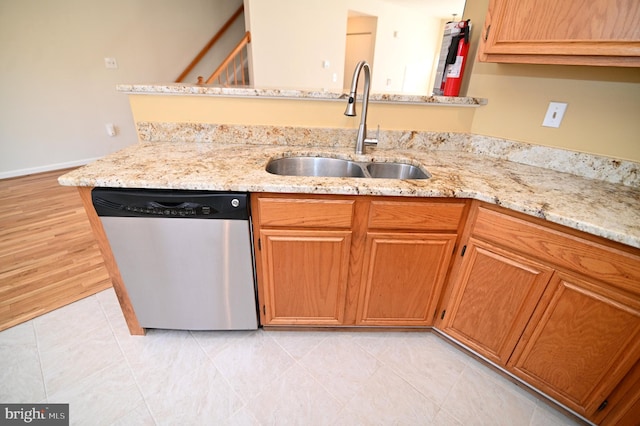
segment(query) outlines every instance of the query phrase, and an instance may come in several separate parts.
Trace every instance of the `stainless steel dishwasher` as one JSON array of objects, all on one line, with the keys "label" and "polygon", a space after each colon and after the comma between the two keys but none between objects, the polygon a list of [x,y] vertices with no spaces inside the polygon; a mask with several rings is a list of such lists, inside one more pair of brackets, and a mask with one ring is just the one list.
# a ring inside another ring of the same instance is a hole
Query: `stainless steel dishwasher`
[{"label": "stainless steel dishwasher", "polygon": [[92,201],[102,223],[140,325],[146,328],[201,330],[223,330],[256,329],[258,325],[248,193],[139,189],[95,188],[92,192]]}]

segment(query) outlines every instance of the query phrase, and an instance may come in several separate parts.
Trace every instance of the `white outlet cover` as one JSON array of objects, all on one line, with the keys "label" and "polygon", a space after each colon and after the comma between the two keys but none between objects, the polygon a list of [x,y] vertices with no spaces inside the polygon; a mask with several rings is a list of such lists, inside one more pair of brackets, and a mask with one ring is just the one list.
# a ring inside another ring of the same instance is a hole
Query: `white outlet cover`
[{"label": "white outlet cover", "polygon": [[549,106],[542,124],[542,126],[548,127],[559,128],[568,104],[559,102],[550,102]]},{"label": "white outlet cover", "polygon": [[117,132],[114,124],[112,123],[106,123],[105,126],[106,132],[108,136],[112,137],[116,136]]},{"label": "white outlet cover", "polygon": [[118,67],[118,65],[116,59],[111,57],[106,57],[104,58],[105,66],[108,69],[117,69]]}]

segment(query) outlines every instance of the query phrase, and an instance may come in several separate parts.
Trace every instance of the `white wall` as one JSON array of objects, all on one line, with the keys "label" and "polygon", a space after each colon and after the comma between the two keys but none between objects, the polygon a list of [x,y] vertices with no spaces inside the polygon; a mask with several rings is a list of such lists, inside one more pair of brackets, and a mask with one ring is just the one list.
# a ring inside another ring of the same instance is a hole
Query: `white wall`
[{"label": "white wall", "polygon": [[378,17],[374,62],[372,70],[372,92],[400,92],[421,95],[431,95],[431,88],[429,82],[431,74],[431,69],[438,65],[434,61],[441,43],[440,18],[433,15],[431,10],[418,2],[412,3],[408,6],[401,2],[397,4],[386,1],[360,0],[349,0],[349,9]]},{"label": "white wall", "polygon": [[[374,59],[377,24],[378,17],[372,16],[352,16],[349,12],[347,23],[344,75],[344,81],[343,85],[345,93],[349,93],[353,78],[353,74],[358,63],[363,60],[367,61],[371,67],[375,67]],[[363,90],[363,84],[360,84],[358,88],[360,94]]]},{"label": "white wall", "polygon": [[[246,28],[251,31],[252,39],[250,47],[253,86],[263,88],[281,88],[342,90],[347,16],[347,9],[344,0],[303,1],[299,0],[245,0]],[[323,69],[323,61],[328,61],[329,67]],[[334,72],[336,77],[334,82],[333,76]]]},{"label": "white wall", "polygon": [[[173,81],[240,4],[242,0],[111,0],[107,1],[85,0],[0,0],[0,178],[82,164],[136,142],[137,138],[126,94],[116,92],[115,85],[121,83],[159,83]],[[104,57],[116,57],[119,68],[115,70],[105,68]],[[106,122],[115,123],[119,134],[112,138],[105,133]]]},{"label": "white wall", "polygon": [[[400,92],[427,95],[431,95],[431,70],[441,44],[441,18],[455,12],[461,17],[464,1],[437,2],[446,4],[442,9],[433,1],[365,0],[245,0],[246,14],[246,27],[252,32],[251,53],[252,80],[255,87],[343,90],[347,18],[349,10],[378,18],[372,74],[372,92]],[[330,63],[329,68],[321,68],[324,60]]]},{"label": "white wall", "polygon": [[[199,76],[203,76],[204,82],[213,73],[229,54],[238,44],[245,34],[244,16],[241,14],[217,41],[214,47],[206,54],[189,74],[184,78],[183,83],[192,84],[197,82]],[[205,5],[208,10],[213,5],[215,5],[212,13],[216,14],[210,25],[204,21],[206,36],[206,42],[201,45],[197,46],[200,50],[216,34],[219,29],[237,10],[243,4],[243,0],[208,0]],[[181,67],[185,68],[199,50]],[[196,0],[200,2],[205,0]]]}]

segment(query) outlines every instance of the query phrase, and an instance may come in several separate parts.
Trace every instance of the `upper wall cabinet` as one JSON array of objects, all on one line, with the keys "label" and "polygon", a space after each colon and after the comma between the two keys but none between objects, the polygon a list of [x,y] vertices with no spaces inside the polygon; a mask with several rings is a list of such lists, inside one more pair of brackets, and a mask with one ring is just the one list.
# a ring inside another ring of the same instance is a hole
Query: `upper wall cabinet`
[{"label": "upper wall cabinet", "polygon": [[485,22],[479,49],[479,60],[485,62],[580,65],[640,67],[640,0],[574,0],[568,1],[546,0],[491,0]]}]

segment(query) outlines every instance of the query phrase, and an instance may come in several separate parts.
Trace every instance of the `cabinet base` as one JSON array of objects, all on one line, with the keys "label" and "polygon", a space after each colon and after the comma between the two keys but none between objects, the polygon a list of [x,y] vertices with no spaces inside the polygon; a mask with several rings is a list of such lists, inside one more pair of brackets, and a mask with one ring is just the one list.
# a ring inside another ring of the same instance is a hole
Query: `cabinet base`
[{"label": "cabinet base", "polygon": [[391,331],[404,332],[432,332],[433,327],[429,326],[423,327],[393,327],[371,326],[330,326],[282,325],[265,325],[261,327],[266,331],[329,331],[342,332],[346,331],[357,332],[387,332]]}]

